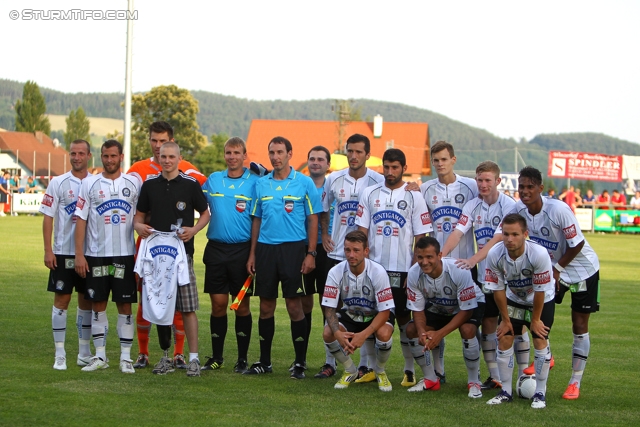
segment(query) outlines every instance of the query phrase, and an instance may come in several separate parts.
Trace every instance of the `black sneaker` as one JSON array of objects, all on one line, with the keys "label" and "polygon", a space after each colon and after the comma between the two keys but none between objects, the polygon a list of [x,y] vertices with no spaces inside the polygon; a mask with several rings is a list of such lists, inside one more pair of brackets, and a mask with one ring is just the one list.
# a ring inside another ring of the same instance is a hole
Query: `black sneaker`
[{"label": "black sneaker", "polygon": [[446,383],[446,374],[441,374],[436,371],[436,376],[440,379],[440,383],[442,384]]},{"label": "black sneaker", "polygon": [[315,378],[319,378],[321,379],[328,378],[336,374],[336,370],[335,367],[329,364],[326,364],[321,367],[321,369],[318,373],[314,375]]},{"label": "black sneaker", "polygon": [[239,373],[243,373],[247,370],[248,366],[247,360],[245,359],[238,359],[234,367],[234,372]]},{"label": "black sneaker", "polygon": [[[294,362],[292,362],[288,370],[289,372],[293,372],[294,368],[296,364],[295,360]],[[306,360],[302,365],[302,366],[306,371],[307,367]]]},{"label": "black sneaker", "polygon": [[179,354],[174,357],[174,358],[173,362],[176,369],[187,369],[187,367],[188,367],[183,354]]},{"label": "black sneaker", "polygon": [[267,366],[263,364],[260,362],[256,362],[248,369],[244,372],[243,371],[243,375],[257,375],[269,373],[272,373],[272,365]]},{"label": "black sneaker", "polygon": [[498,381],[492,378],[493,377],[488,377],[488,378],[481,386],[481,390],[486,390],[497,389],[502,387],[502,384]]},{"label": "black sneaker", "polygon": [[304,370],[305,372],[306,368],[304,364],[296,363],[293,367],[290,377],[292,379],[304,379],[305,375]]},{"label": "black sneaker", "polygon": [[140,353],[137,358],[136,362],[132,366],[136,369],[141,369],[146,368],[149,364],[148,356],[144,354]]},{"label": "black sneaker", "polygon": [[223,362],[222,360],[216,360],[209,356],[206,362],[201,368],[201,370],[216,370],[222,368]]}]

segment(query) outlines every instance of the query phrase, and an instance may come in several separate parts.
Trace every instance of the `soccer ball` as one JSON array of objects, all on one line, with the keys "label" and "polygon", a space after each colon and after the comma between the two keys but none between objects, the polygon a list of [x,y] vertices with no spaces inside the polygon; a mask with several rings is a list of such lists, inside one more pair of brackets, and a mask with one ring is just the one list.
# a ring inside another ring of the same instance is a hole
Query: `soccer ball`
[{"label": "soccer ball", "polygon": [[531,399],[535,393],[536,387],[536,379],[535,375],[521,375],[517,382],[516,391],[517,395],[521,398],[527,399]]}]

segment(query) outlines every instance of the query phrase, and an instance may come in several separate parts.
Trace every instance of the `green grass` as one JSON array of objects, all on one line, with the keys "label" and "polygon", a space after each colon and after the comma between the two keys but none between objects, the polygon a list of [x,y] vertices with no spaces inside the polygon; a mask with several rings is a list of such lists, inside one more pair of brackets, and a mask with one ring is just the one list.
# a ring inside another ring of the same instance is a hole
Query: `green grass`
[{"label": "green grass", "polygon": [[[118,369],[119,344],[116,334],[116,310],[112,304],[107,308],[111,326],[106,351],[114,363],[105,371],[86,373],[70,363],[68,371],[54,371],[51,320],[52,295],[46,291],[47,271],[43,264],[41,217],[0,217],[0,233],[3,237],[3,253],[0,259],[0,340],[2,351],[0,362],[0,426],[38,426],[167,425],[180,423],[189,426],[212,425],[470,425],[566,425],[577,423],[591,425],[637,425],[640,418],[637,332],[640,319],[636,306],[640,298],[640,237],[633,235],[587,235],[588,240],[601,258],[602,309],[591,320],[591,351],[582,386],[583,394],[577,402],[560,399],[570,375],[572,342],[569,304],[558,306],[550,342],[557,366],[550,373],[546,410],[530,410],[528,401],[516,398],[512,405],[492,408],[484,403],[496,392],[487,392],[483,398],[473,401],[466,396],[466,375],[458,335],[448,337],[446,356],[447,382],[439,392],[410,394],[400,385],[403,363],[396,331],[394,350],[386,370],[395,388],[391,393],[379,392],[376,384],[353,385],[346,390],[333,390],[335,379],[319,380],[311,378],[325,360],[321,336],[321,314],[318,306],[314,310],[313,328],[308,358],[308,378],[302,381],[289,380],[287,368],[293,359],[288,317],[281,300],[276,315],[276,335],[273,352],[274,374],[257,377],[240,376],[231,372],[236,354],[233,333],[228,334],[225,353],[227,364],[220,371],[204,372],[201,378],[187,378],[182,371],[160,377],[152,375],[149,369],[130,375],[122,375]],[[202,294],[199,315],[201,360],[211,351],[208,331],[210,306],[207,295]],[[74,326],[75,306],[71,303],[66,348],[71,363],[75,360],[78,345]],[[254,333],[250,350],[250,362],[258,359],[257,300],[253,303]],[[205,269],[200,260],[205,241],[203,234],[197,241],[196,272],[201,290]],[[157,336],[153,330],[150,345],[152,364],[160,358]],[[231,314],[229,330],[233,332],[233,318]]]}]

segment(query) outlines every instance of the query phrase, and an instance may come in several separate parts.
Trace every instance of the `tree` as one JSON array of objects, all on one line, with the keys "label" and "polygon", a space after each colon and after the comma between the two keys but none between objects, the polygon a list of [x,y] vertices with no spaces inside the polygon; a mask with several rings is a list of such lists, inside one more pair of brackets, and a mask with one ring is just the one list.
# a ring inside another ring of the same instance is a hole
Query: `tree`
[{"label": "tree", "polygon": [[134,95],[132,99],[132,140],[131,155],[132,161],[136,161],[153,156],[148,141],[148,129],[150,124],[155,121],[165,121],[172,125],[176,142],[180,145],[183,157],[188,160],[193,159],[199,150],[205,146],[206,138],[200,133],[196,118],[199,109],[197,100],[192,96],[188,90],[179,88],[174,85],[153,87],[148,93],[141,95]]},{"label": "tree", "polygon": [[51,133],[51,126],[48,117],[45,116],[46,108],[45,98],[41,93],[37,83],[31,81],[27,81],[24,86],[23,90],[22,101],[17,100],[15,105],[16,115],[16,131],[23,132],[32,132],[41,131],[48,135]]},{"label": "tree", "polygon": [[81,106],[76,111],[72,110],[66,120],[66,130],[64,137],[67,149],[69,149],[70,144],[75,140],[81,139],[90,142],[90,122]]},{"label": "tree", "polygon": [[193,163],[206,177],[213,172],[223,170],[226,168],[226,164],[224,160],[224,144],[230,137],[225,133],[211,135],[211,143],[200,150],[198,152],[193,158]]}]

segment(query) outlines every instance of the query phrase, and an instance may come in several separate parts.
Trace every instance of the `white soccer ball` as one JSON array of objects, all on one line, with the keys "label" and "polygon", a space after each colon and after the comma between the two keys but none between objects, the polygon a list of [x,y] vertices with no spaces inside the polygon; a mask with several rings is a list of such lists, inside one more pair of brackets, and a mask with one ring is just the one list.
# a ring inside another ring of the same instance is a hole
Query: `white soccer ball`
[{"label": "white soccer ball", "polygon": [[517,382],[516,391],[517,395],[521,398],[527,399],[531,399],[535,393],[536,387],[536,379],[535,375],[521,375]]}]

